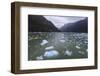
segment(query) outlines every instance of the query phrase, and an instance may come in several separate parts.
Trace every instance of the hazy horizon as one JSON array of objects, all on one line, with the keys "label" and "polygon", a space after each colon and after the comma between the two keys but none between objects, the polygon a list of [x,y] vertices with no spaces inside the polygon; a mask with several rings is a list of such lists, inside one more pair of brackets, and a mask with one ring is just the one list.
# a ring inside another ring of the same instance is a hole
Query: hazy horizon
[{"label": "hazy horizon", "polygon": [[83,17],[73,16],[42,16],[44,17],[48,20],[52,22],[57,28],[60,28],[64,26],[64,24],[72,23],[85,19],[87,17]]}]

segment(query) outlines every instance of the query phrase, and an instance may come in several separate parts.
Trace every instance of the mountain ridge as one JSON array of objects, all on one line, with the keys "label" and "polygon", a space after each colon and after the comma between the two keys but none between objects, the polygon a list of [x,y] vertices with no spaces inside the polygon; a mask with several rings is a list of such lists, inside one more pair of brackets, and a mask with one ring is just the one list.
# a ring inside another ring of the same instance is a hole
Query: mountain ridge
[{"label": "mountain ridge", "polygon": [[61,28],[59,29],[63,32],[82,32],[87,33],[88,31],[88,19],[86,18],[84,19],[73,23],[63,24],[65,25]]}]

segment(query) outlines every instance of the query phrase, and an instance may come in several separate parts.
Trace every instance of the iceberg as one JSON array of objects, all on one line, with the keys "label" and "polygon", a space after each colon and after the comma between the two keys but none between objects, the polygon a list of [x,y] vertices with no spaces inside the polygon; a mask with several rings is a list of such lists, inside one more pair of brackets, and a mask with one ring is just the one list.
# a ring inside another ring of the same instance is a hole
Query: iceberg
[{"label": "iceberg", "polygon": [[48,46],[50,47],[46,47],[45,50],[55,49],[54,48],[54,46]]},{"label": "iceberg", "polygon": [[78,49],[80,49],[80,47],[78,46],[74,46]]},{"label": "iceberg", "polygon": [[59,53],[57,50],[50,50],[52,51],[47,51],[44,53],[44,57],[54,57],[60,54]]},{"label": "iceberg", "polygon": [[39,45],[43,45],[42,46],[48,43],[48,41],[46,40],[42,40],[42,43]]},{"label": "iceberg", "polygon": [[65,53],[65,55],[71,56],[72,55],[72,51],[66,50]]},{"label": "iceberg", "polygon": [[64,40],[60,40],[60,42],[64,43],[66,41]]},{"label": "iceberg", "polygon": [[38,60],[43,60],[43,56],[39,56],[35,58]]}]

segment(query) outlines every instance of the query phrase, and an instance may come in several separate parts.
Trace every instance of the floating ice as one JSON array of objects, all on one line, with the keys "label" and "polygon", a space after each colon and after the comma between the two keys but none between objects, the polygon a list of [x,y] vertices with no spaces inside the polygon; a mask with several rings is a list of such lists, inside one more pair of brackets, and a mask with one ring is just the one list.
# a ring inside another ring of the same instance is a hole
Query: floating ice
[{"label": "floating ice", "polygon": [[87,41],[83,42],[87,44],[88,42]]},{"label": "floating ice", "polygon": [[55,50],[50,50],[52,51],[46,51],[44,54],[45,57],[53,57],[58,55],[59,53],[59,52]]},{"label": "floating ice", "polygon": [[80,47],[78,46],[74,46],[78,49],[80,49]]},{"label": "floating ice", "polygon": [[64,39],[64,34],[61,34],[61,38]]},{"label": "floating ice", "polygon": [[43,56],[39,56],[35,58],[38,60],[43,60]]},{"label": "floating ice", "polygon": [[81,54],[83,55],[86,54],[82,51],[77,51]]},{"label": "floating ice", "polygon": [[50,47],[46,47],[45,50],[49,50],[54,48],[54,46],[48,46]]},{"label": "floating ice", "polygon": [[72,55],[72,51],[66,50],[65,53],[65,55],[71,56]]},{"label": "floating ice", "polygon": [[29,37],[28,41],[29,39],[29,41],[33,39],[32,37]]},{"label": "floating ice", "polygon": [[64,40],[60,40],[60,42],[64,43],[66,41]]},{"label": "floating ice", "polygon": [[42,40],[42,43],[39,45],[44,45],[48,43],[48,41],[46,40]]}]

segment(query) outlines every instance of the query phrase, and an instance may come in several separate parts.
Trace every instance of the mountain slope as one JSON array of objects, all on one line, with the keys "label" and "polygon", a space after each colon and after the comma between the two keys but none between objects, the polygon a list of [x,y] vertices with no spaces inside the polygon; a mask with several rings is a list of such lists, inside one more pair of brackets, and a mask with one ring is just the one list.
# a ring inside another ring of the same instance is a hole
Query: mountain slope
[{"label": "mountain slope", "polygon": [[52,22],[48,21],[47,19],[40,15],[29,15],[28,18],[28,28],[29,32],[59,32],[59,30],[54,26]]},{"label": "mountain slope", "polygon": [[74,23],[65,24],[62,28],[59,29],[63,32],[82,32],[87,33],[88,31],[88,19],[86,17],[86,19],[78,21]]}]

